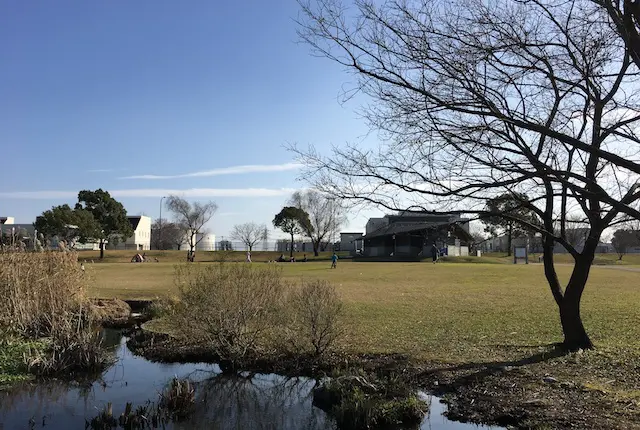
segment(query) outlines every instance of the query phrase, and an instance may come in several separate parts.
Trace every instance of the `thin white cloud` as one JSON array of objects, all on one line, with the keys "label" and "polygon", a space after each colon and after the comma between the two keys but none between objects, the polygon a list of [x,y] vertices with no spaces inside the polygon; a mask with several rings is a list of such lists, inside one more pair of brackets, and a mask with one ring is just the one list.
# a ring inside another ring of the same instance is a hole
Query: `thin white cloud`
[{"label": "thin white cloud", "polygon": [[271,165],[244,165],[227,167],[204,171],[200,171],[175,175],[150,175],[152,174],[128,176],[119,178],[120,179],[146,179],[151,180],[185,178],[198,177],[207,177],[225,175],[254,173],[275,172],[280,172],[284,171],[297,170],[301,168],[303,164],[295,163],[283,163],[285,164]]},{"label": "thin white cloud", "polygon": [[[272,197],[287,196],[298,190],[289,188],[270,189],[266,188],[250,188],[228,189],[206,188],[194,188],[190,189],[141,189],[111,190],[109,191],[112,196],[118,198],[158,198],[172,194],[188,198],[217,197]],[[0,192],[0,198],[15,199],[48,199],[52,200],[59,199],[76,199],[78,194],[77,191],[21,191],[17,192]]]}]

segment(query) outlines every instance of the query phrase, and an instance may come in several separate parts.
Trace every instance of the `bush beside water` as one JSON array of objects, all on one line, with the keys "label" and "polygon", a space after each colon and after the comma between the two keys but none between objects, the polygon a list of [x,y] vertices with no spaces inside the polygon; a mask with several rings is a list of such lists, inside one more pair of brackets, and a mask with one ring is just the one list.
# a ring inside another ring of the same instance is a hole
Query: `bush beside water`
[{"label": "bush beside water", "polygon": [[249,264],[222,263],[213,265],[185,265],[176,267],[176,279],[180,292],[180,301],[174,305],[173,320],[187,340],[208,345],[222,361],[234,368],[246,361],[261,356],[283,354],[303,354],[322,355],[332,348],[341,333],[340,328],[341,304],[335,289],[326,282],[316,281],[298,287],[283,279],[281,268],[273,265],[258,267]]}]

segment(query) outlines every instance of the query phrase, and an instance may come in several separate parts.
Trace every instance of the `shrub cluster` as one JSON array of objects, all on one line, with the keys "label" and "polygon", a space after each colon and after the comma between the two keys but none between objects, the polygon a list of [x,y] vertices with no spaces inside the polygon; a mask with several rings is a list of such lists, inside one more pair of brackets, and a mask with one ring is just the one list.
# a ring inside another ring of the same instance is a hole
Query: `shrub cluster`
[{"label": "shrub cluster", "polygon": [[281,268],[273,265],[260,266],[238,263],[221,263],[213,265],[185,265],[176,267],[176,279],[180,293],[180,303],[174,307],[174,318],[184,336],[193,341],[203,342],[210,346],[221,359],[236,364],[249,357],[255,357],[260,354],[280,352],[308,353],[322,355],[334,345],[340,334],[341,303],[335,290],[328,282],[318,281],[294,285],[284,279]]}]

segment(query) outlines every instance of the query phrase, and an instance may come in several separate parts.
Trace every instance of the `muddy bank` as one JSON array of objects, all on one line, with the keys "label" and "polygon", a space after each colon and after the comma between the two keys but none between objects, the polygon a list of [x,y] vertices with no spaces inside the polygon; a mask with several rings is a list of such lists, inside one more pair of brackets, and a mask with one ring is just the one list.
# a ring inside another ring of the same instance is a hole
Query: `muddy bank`
[{"label": "muddy bank", "polygon": [[126,301],[115,299],[91,299],[91,307],[96,319],[96,323],[104,328],[122,329],[139,326],[152,318],[146,312],[152,302],[150,301]]},{"label": "muddy bank", "polygon": [[[314,377],[321,377],[337,371],[357,368],[383,376],[393,374],[400,377],[407,383],[442,397],[448,408],[447,416],[455,420],[521,429],[604,429],[640,429],[640,406],[638,402],[616,400],[602,390],[596,390],[574,382],[567,375],[584,370],[584,363],[562,362],[561,366],[567,366],[562,379],[553,376],[558,367],[557,357],[564,357],[563,353],[550,346],[548,351],[517,362],[501,363],[476,363],[457,365],[413,361],[401,354],[387,355],[354,355],[336,354],[321,358],[284,356],[252,358],[242,365],[244,370]],[[133,352],[153,361],[170,362],[220,362],[217,356],[206,347],[181,342],[167,335],[132,329],[128,346]]]}]

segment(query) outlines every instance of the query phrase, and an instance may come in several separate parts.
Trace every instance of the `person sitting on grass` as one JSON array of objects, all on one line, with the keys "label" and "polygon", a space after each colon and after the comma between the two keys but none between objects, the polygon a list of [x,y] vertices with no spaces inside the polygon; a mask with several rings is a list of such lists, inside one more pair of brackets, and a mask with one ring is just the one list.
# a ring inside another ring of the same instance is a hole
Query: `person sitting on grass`
[{"label": "person sitting on grass", "polygon": [[332,262],[331,268],[333,269],[337,268],[337,264],[338,258],[337,254],[334,252],[331,258]]}]

